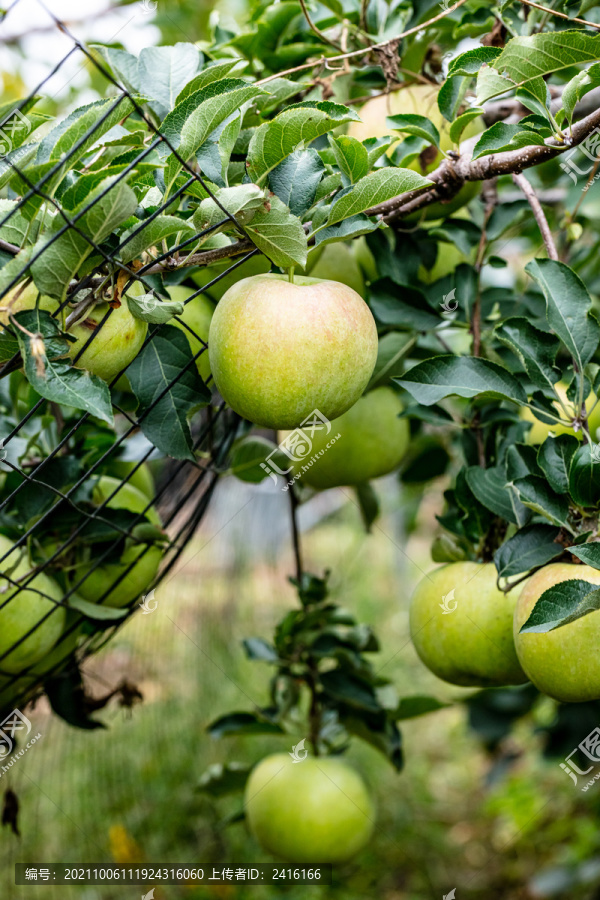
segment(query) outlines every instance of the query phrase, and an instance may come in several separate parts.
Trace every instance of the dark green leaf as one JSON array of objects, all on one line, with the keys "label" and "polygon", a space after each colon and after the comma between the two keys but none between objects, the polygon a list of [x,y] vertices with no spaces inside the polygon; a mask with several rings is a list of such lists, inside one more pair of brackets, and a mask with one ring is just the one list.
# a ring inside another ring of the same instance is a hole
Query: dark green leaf
[{"label": "dark green leaf", "polygon": [[575,547],[570,547],[569,551],[583,562],[593,568],[600,569],[600,543],[596,542],[594,542]]},{"label": "dark green leaf", "polygon": [[225,715],[212,722],[207,729],[212,738],[218,738],[234,735],[263,734],[283,734],[283,730],[278,724],[264,719],[253,713],[239,712]]},{"label": "dark green leaf", "polygon": [[539,513],[557,525],[562,526],[572,533],[572,527],[569,521],[569,505],[565,497],[554,493],[543,478],[533,475],[529,475],[514,481],[514,486],[522,502],[535,512]]},{"label": "dark green leaf", "polygon": [[600,461],[594,457],[591,444],[583,444],[577,449],[572,458],[569,474],[569,488],[572,498],[578,505],[586,507],[596,507],[600,502]]},{"label": "dark green leaf", "polygon": [[378,517],[380,512],[379,499],[375,491],[369,482],[364,482],[356,486],[356,494],[362,518],[366,531],[370,534],[372,524]]},{"label": "dark green leaf", "polygon": [[414,696],[404,697],[400,701],[396,711],[393,715],[396,721],[413,718],[428,714],[450,706],[450,704],[439,701],[435,698],[423,695],[416,695]]},{"label": "dark green leaf", "polygon": [[466,398],[485,396],[512,400],[520,404],[526,402],[527,396],[520,382],[506,370],[494,363],[479,358],[447,356],[439,356],[420,363],[404,374],[402,378],[394,380],[411,393],[417,402],[426,405],[431,405],[448,396],[457,395]]},{"label": "dark green leaf", "polygon": [[243,791],[252,767],[240,763],[232,762],[227,764],[214,763],[207,768],[200,778],[197,786],[197,790],[215,797],[219,797]]},{"label": "dark green leaf", "polygon": [[540,446],[537,457],[538,464],[546,476],[552,488],[558,493],[567,493],[569,489],[569,471],[573,457],[580,445],[579,441],[572,435],[562,434],[554,438],[548,437]]},{"label": "dark green leaf", "polygon": [[543,593],[537,601],[529,617],[520,630],[520,634],[533,633],[546,633],[568,624],[588,614],[600,610],[600,590],[597,585],[578,579],[573,579],[557,583]]},{"label": "dark green leaf", "polygon": [[516,533],[497,550],[494,556],[494,561],[500,577],[506,578],[516,576],[546,564],[563,553],[564,547],[555,540],[559,533],[557,527],[541,524],[528,525]]}]

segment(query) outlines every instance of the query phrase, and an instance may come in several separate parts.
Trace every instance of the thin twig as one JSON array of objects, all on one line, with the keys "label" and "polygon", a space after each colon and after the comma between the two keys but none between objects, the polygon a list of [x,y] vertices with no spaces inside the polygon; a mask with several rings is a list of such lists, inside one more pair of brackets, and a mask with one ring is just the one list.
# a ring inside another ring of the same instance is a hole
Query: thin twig
[{"label": "thin twig", "polygon": [[572,17],[566,14],[550,8],[546,7],[531,0],[520,0],[524,5],[538,9],[550,15],[556,16],[569,21],[584,25],[593,29],[600,30],[600,24],[594,23],[587,20],[575,17]]},{"label": "thin twig", "polygon": [[339,51],[341,48],[338,44],[328,38],[316,25],[311,18],[306,5],[305,0],[299,0],[302,11],[307,23],[316,36],[318,36],[320,40]]},{"label": "thin twig", "polygon": [[296,569],[296,577],[299,589],[301,587],[303,574],[303,567],[301,553],[301,548],[298,524],[297,519],[298,500],[292,484],[289,489],[291,513],[292,535],[293,546]]},{"label": "thin twig", "polygon": [[274,79],[287,76],[294,73],[337,62],[365,55],[377,50],[383,49],[394,43],[399,41],[408,36],[421,31],[445,17],[464,4],[467,0],[458,0],[455,4],[429,20],[383,42],[336,56],[326,57],[322,56],[317,60],[275,73],[254,83],[259,86]]},{"label": "thin twig", "polygon": [[525,196],[529,203],[537,223],[550,259],[558,261],[559,258],[554,239],[545,214],[533,187],[525,176],[521,173],[512,173],[513,182],[518,186]]}]

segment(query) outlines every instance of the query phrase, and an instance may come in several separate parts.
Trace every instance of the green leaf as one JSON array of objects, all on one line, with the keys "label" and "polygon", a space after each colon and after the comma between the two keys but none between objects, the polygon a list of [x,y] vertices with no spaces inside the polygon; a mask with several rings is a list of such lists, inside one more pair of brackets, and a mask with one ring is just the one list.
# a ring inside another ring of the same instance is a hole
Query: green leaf
[{"label": "green leaf", "polygon": [[233,762],[224,764],[216,763],[209,766],[199,779],[197,790],[213,797],[219,797],[243,791],[252,767],[241,763]]},{"label": "green leaf", "polygon": [[494,513],[514,524],[521,525],[528,519],[521,504],[517,512],[511,500],[504,468],[499,466],[483,469],[478,466],[471,466],[466,471],[466,477],[467,483],[477,500]]},{"label": "green leaf", "polygon": [[591,359],[597,349],[600,338],[600,325],[591,312],[591,299],[585,286],[577,274],[562,262],[546,259],[536,259],[527,264],[525,271],[539,284],[546,298],[548,323],[555,334],[560,338],[575,361],[579,371],[583,371],[585,366]]},{"label": "green leaf", "polygon": [[143,321],[153,324],[164,324],[169,321],[175,316],[179,315],[184,311],[185,305],[182,301],[160,301],[153,292],[146,295],[138,297],[127,295],[125,297],[128,307],[133,316]]},{"label": "green leaf", "polygon": [[386,167],[370,173],[338,197],[332,205],[326,225],[332,225],[340,221],[364,212],[368,209],[406,192],[433,184],[429,180],[411,170],[391,167]]},{"label": "green leaf", "polygon": [[252,660],[273,663],[279,662],[279,658],[273,646],[261,638],[252,637],[244,639],[243,644],[247,657]]},{"label": "green leaf", "polygon": [[329,144],[333,151],[337,165],[346,180],[344,184],[354,184],[368,174],[370,167],[368,153],[362,143],[355,138],[343,135],[335,138],[329,135]]},{"label": "green leaf", "polygon": [[17,169],[24,169],[30,162],[36,154],[38,146],[36,143],[28,143],[18,148],[0,159],[0,189],[12,179]]},{"label": "green leaf", "polygon": [[158,102],[163,109],[159,111],[165,113],[173,108],[182,89],[194,78],[202,61],[202,57],[197,47],[191,43],[177,43],[173,46],[144,47],[139,54],[137,70],[137,82],[147,97]]},{"label": "green leaf", "polygon": [[87,618],[98,621],[115,621],[123,618],[129,614],[130,610],[126,608],[118,608],[110,607],[101,603],[93,603],[85,600],[76,595],[71,595],[68,601],[68,605],[81,613]]},{"label": "green leaf", "polygon": [[575,547],[575,546],[569,548],[569,552],[578,558],[584,563],[596,569],[600,569],[600,543],[596,542],[592,542]]},{"label": "green leaf", "polygon": [[370,286],[369,299],[369,305],[377,321],[381,324],[422,331],[428,331],[438,327],[442,321],[440,315],[432,310],[421,291],[407,287],[398,288],[388,277],[375,282]]},{"label": "green leaf", "polygon": [[294,215],[301,216],[312,206],[315,200],[317,189],[326,170],[321,158],[314,148],[295,151],[291,154],[272,170],[269,176],[269,183],[272,190]]},{"label": "green leaf", "polygon": [[526,403],[527,396],[520,382],[506,370],[494,363],[479,358],[467,357],[440,356],[423,361],[405,373],[401,379],[393,379],[412,394],[418,403],[428,406],[436,403],[445,397],[453,395],[469,398],[480,396],[508,399],[519,404]]},{"label": "green leaf", "polygon": [[[165,215],[160,215],[148,223],[141,223],[125,232],[121,238],[121,248],[120,255],[123,262],[127,263],[141,255],[143,251],[160,244],[162,240],[174,234],[181,233],[182,240],[194,234],[194,228],[186,221],[175,216]],[[137,232],[133,238],[128,238],[133,232]]]},{"label": "green leaf", "polygon": [[[246,60],[237,59],[229,59],[219,60],[205,68],[189,81],[185,85],[177,96],[175,102],[175,106],[179,105],[190,95],[212,83],[226,78],[234,69],[238,68],[243,69],[247,64]],[[273,90],[270,83],[269,91]]]},{"label": "green leaf", "polygon": [[509,124],[502,122],[497,122],[485,131],[477,142],[473,151],[473,160],[502,151],[519,149],[529,146],[543,146],[545,142],[543,137],[532,130],[526,129],[520,124]]},{"label": "green leaf", "polygon": [[558,493],[567,493],[569,489],[569,471],[573,457],[580,445],[575,435],[561,434],[554,438],[549,436],[540,446],[537,457],[537,462],[546,476],[551,487]]},{"label": "green leaf", "polygon": [[263,124],[254,132],[249,145],[246,164],[248,176],[257,184],[263,183],[269,173],[296,149],[309,144],[318,137],[349,121],[360,121],[355,111],[345,106],[327,101],[303,101],[287,108],[272,120]]},{"label": "green leaf", "polygon": [[277,196],[272,196],[269,201],[270,207],[269,211],[264,208],[256,212],[251,222],[246,228],[247,234],[260,251],[276,265],[286,269],[295,266],[305,267],[308,251],[307,236],[299,219],[290,212]]},{"label": "green leaf", "polygon": [[569,474],[569,487],[570,493],[575,503],[584,507],[596,507],[600,502],[600,463],[592,453],[592,445],[584,444],[577,449],[572,458]]},{"label": "green leaf", "polygon": [[560,372],[555,366],[555,361],[559,346],[559,342],[555,336],[541,331],[533,326],[527,319],[519,317],[509,317],[496,330],[496,335],[500,341],[516,354],[531,380],[538,388],[554,390],[554,385],[560,377]]},{"label": "green leaf", "polygon": [[[245,226],[251,221],[258,210],[264,210],[266,202],[264,189],[252,184],[243,184],[219,190],[215,193],[216,201],[209,197],[201,202],[193,217],[194,227],[199,231],[207,229],[226,219],[226,214],[221,207],[234,217],[240,225]],[[234,227],[230,219],[222,228],[226,229]]]},{"label": "green leaf", "polygon": [[415,695],[402,698],[399,703],[397,709],[393,715],[395,720],[399,721],[414,718],[444,709],[449,708],[451,704],[442,702],[433,697],[422,695]]},{"label": "green leaf", "polygon": [[570,125],[572,122],[575,107],[586,93],[600,85],[600,63],[594,63],[587,69],[576,74],[565,86],[562,93],[562,102],[564,111]]},{"label": "green leaf", "polygon": [[321,674],[320,682],[326,695],[336,702],[340,702],[354,708],[377,713],[381,708],[371,684],[355,675],[337,668]]},{"label": "green leaf", "polygon": [[555,540],[559,534],[559,530],[554,526],[542,524],[534,524],[522,528],[499,548],[494,555],[494,561],[500,577],[506,578],[516,576],[545,565],[552,560],[562,555],[565,547]]},{"label": "green leaf", "polygon": [[459,75],[476,75],[484,64],[488,65],[492,63],[502,52],[500,48],[488,47],[477,47],[460,54],[451,61],[448,70],[448,77]]},{"label": "green leaf", "polygon": [[30,223],[17,208],[17,200],[0,199],[0,221],[6,220],[4,224],[0,225],[0,239],[19,246],[34,242],[36,238],[38,229],[38,223]]},{"label": "green leaf", "polygon": [[[41,255],[31,264],[31,271],[36,287],[44,294],[61,299],[65,296],[70,282],[93,249],[92,244],[83,236],[70,227],[60,236],[56,236],[66,224],[61,216],[57,213],[48,228],[38,240],[33,249],[33,253]],[[76,223],[79,230],[98,245],[102,243],[112,231],[135,211],[138,202],[134,192],[127,184],[113,176],[100,183],[79,208],[73,211],[75,215],[86,209]]]},{"label": "green leaf", "polygon": [[370,233],[381,227],[381,221],[361,214],[344,220],[336,225],[324,228],[318,231],[315,238],[315,245],[326,244],[341,241],[346,241],[351,240],[361,235]]},{"label": "green leaf", "polygon": [[427,117],[413,114],[400,114],[386,117],[386,127],[395,131],[412,135],[425,139],[429,144],[434,146],[439,149],[440,145],[440,135],[438,129]]},{"label": "green leaf", "polygon": [[275,473],[267,464],[264,470],[261,465],[271,458],[275,465],[283,473],[291,472],[290,458],[278,449],[277,445],[273,442],[257,435],[249,435],[235,442],[231,451],[229,467],[230,472],[242,481],[250,483],[259,483],[272,474],[275,481],[277,480]]},{"label": "green leaf", "polygon": [[217,185],[224,187],[228,185],[230,160],[241,130],[243,109],[235,111],[213,130],[200,148],[196,152],[196,160],[205,178]]},{"label": "green leaf", "polygon": [[[250,99],[264,93],[263,89],[246,83],[238,79],[223,79],[212,83],[190,95],[165,117],[160,129],[177,151],[179,157],[185,161],[193,157],[209,136],[221,123]],[[171,188],[183,166],[173,154],[168,157],[165,173],[166,194],[170,193]]]},{"label": "green leaf", "polygon": [[449,137],[453,143],[458,144],[465,128],[474,120],[480,117],[484,112],[483,108],[479,107],[472,107],[456,119],[452,124],[449,131]]},{"label": "green leaf", "polygon": [[229,736],[260,734],[280,734],[284,733],[283,729],[277,724],[262,718],[253,713],[239,712],[225,715],[212,722],[207,729],[212,738],[218,738]]},{"label": "green leaf", "polygon": [[20,329],[15,329],[27,379],[36,391],[48,400],[86,411],[112,425],[113,418],[110,394],[107,384],[97,376],[91,375],[84,369],[75,368],[68,357],[69,345],[63,336],[57,321],[46,311],[35,309],[17,313],[15,319],[29,332],[43,338],[43,348],[38,338],[31,338]]},{"label": "green leaf", "polygon": [[[10,284],[17,278],[21,278],[26,270],[33,253],[33,246],[29,245],[5,264],[0,270],[0,295],[4,294]],[[4,300],[0,300],[1,305]]]},{"label": "green leaf", "polygon": [[164,325],[159,328],[128,368],[126,372],[131,388],[139,403],[138,420],[144,434],[159,450],[177,459],[194,460],[193,445],[187,418],[196,410],[210,401],[210,393],[203,383],[198,374],[188,340],[181,330],[173,326]]},{"label": "green leaf", "polygon": [[600,35],[593,35],[580,31],[565,31],[545,32],[528,36],[518,36],[510,40],[494,63],[494,68],[518,83],[526,83],[531,80],[548,74],[570,68],[577,64],[594,61],[600,58]]},{"label": "green leaf", "polygon": [[536,633],[546,633],[571,623],[582,617],[600,609],[600,589],[594,584],[578,579],[571,579],[554,585],[543,593],[537,601],[529,617],[520,630],[519,634]]},{"label": "green leaf", "polygon": [[569,521],[569,506],[567,501],[564,497],[553,492],[545,480],[538,476],[530,475],[515,480],[513,484],[522,502],[531,509],[572,533],[573,529]]},{"label": "green leaf", "polygon": [[379,499],[372,485],[368,482],[364,482],[357,485],[355,489],[358,503],[365,529],[369,534],[371,531],[371,527],[378,517],[380,513]]},{"label": "green leaf", "polygon": [[487,66],[480,69],[477,80],[476,95],[476,101],[477,105],[481,106],[489,100],[514,89],[516,85],[511,79],[499,74],[492,66]]}]

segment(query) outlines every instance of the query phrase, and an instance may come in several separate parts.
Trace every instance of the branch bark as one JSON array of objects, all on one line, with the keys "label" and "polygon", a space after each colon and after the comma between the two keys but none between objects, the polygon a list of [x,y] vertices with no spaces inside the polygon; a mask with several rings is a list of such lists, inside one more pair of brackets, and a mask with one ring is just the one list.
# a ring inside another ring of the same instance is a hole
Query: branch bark
[{"label": "branch bark", "polygon": [[513,173],[512,178],[514,182],[521,190],[527,199],[532,210],[544,242],[549,258],[558,261],[559,258],[552,233],[540,202],[532,186],[525,176],[521,173]]}]

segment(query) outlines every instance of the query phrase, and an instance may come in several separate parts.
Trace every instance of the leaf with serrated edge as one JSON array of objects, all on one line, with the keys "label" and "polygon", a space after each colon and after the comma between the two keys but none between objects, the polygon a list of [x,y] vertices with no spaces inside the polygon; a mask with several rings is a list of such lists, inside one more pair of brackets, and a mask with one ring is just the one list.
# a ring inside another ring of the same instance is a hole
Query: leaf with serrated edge
[{"label": "leaf with serrated edge", "polygon": [[537,633],[546,633],[569,624],[583,617],[600,609],[600,589],[595,585],[580,579],[571,579],[554,585],[543,593],[537,601],[530,615],[519,631],[520,634]]},{"label": "leaf with serrated edge", "polygon": [[301,223],[277,197],[273,196],[269,200],[270,206],[269,210],[262,209],[256,212],[246,230],[251,240],[275,265],[285,269],[295,266],[305,267],[308,251],[307,236]]},{"label": "leaf with serrated edge", "polygon": [[427,406],[434,404],[445,397],[455,395],[467,398],[483,395],[498,397],[522,404],[526,402],[527,396],[520,382],[504,368],[486,360],[477,358],[446,356],[440,356],[423,361],[405,373],[403,377],[395,380],[403,387],[410,392],[417,402]]},{"label": "leaf with serrated edge", "polygon": [[364,212],[368,209],[402,194],[416,189],[429,186],[432,182],[412,170],[390,167],[386,167],[368,174],[333,202],[327,222],[328,226]]},{"label": "leaf with serrated edge", "polygon": [[[123,262],[127,263],[139,256],[145,250],[158,244],[164,239],[174,234],[181,233],[182,239],[189,237],[194,234],[194,229],[188,221],[169,215],[159,215],[149,223],[141,223],[123,234],[121,241],[121,258]],[[133,238],[128,238],[133,232],[137,232]]]}]

